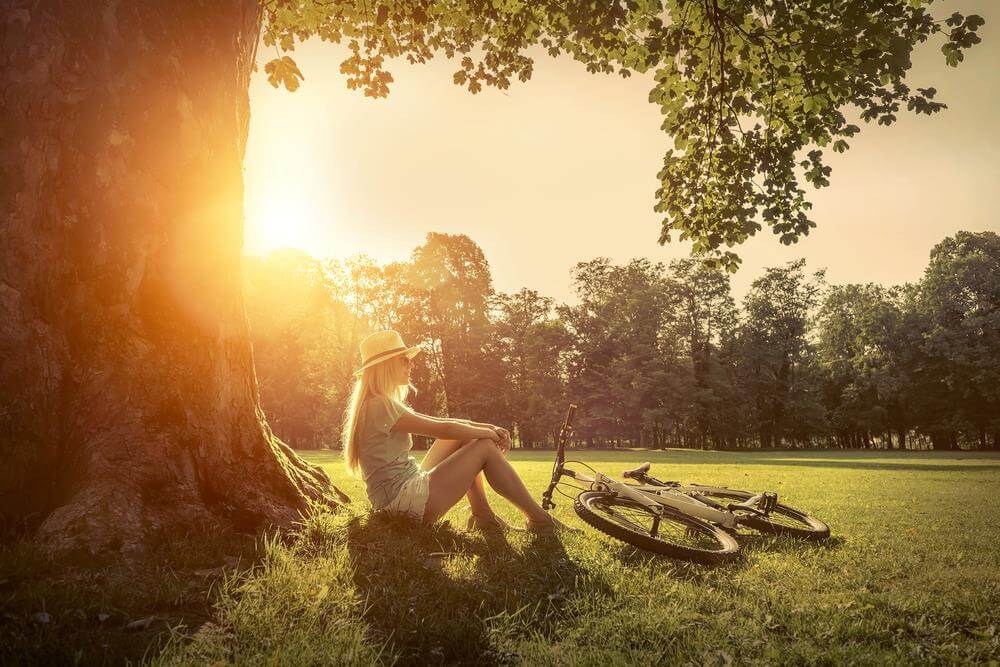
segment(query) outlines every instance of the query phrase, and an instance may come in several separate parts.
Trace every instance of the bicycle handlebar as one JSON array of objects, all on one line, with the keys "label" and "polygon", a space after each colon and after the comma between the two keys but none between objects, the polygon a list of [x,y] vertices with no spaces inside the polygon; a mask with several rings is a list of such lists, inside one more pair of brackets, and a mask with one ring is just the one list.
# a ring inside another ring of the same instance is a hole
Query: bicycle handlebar
[{"label": "bicycle handlebar", "polygon": [[568,407],[563,427],[560,433],[560,438],[572,431],[572,420],[575,414],[577,408],[577,404],[570,403]]}]

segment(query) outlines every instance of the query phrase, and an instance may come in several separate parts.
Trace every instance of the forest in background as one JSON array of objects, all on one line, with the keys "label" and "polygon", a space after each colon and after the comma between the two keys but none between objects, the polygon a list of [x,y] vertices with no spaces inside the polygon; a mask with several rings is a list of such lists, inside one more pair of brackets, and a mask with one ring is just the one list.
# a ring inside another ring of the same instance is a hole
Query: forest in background
[{"label": "forest in background", "polygon": [[358,342],[374,329],[397,328],[408,343],[425,345],[411,376],[418,393],[409,400],[416,411],[488,421],[512,429],[517,447],[551,446],[568,402],[579,405],[574,444],[581,447],[798,448],[1000,449],[1000,235],[960,232],[936,244],[919,283],[888,287],[872,284],[831,285],[801,259],[764,270],[739,303],[732,297],[728,273],[693,259],[674,260],[667,265],[638,258],[620,266],[603,257],[579,263],[570,272],[578,303],[565,305],[527,288],[511,295],[493,290],[489,265],[481,248],[468,236],[431,233],[407,261],[380,265],[367,257],[322,261],[292,249],[243,260],[246,301],[263,408],[275,433],[295,448],[336,448],[353,370],[359,365]]}]

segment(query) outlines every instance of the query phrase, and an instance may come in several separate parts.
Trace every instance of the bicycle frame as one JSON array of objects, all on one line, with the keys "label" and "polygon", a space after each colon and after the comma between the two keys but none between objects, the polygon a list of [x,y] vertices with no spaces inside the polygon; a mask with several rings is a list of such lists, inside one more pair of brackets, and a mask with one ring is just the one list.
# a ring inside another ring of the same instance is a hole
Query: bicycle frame
[{"label": "bicycle frame", "polygon": [[687,515],[696,517],[729,529],[735,529],[739,522],[739,517],[731,511],[713,507],[703,500],[683,493],[672,487],[625,484],[598,471],[592,476],[563,467],[561,475],[590,484],[590,489],[598,491],[610,491],[630,499],[649,508],[656,515],[662,514],[666,508],[671,508]]},{"label": "bicycle frame", "polygon": [[[570,404],[564,424],[560,431],[550,484],[542,496],[542,508],[548,510],[555,506],[550,497],[563,476],[589,485],[590,490],[612,492],[628,498],[648,508],[654,515],[654,533],[661,514],[671,510],[699,518],[728,529],[736,529],[741,517],[728,509],[719,509],[716,503],[684,493],[679,488],[694,492],[719,490],[714,487],[695,485],[682,487],[678,485],[639,485],[625,484],[598,471],[592,476],[565,467],[565,444],[572,431],[572,421],[577,405]],[[756,501],[760,496],[753,496],[748,502]]]}]

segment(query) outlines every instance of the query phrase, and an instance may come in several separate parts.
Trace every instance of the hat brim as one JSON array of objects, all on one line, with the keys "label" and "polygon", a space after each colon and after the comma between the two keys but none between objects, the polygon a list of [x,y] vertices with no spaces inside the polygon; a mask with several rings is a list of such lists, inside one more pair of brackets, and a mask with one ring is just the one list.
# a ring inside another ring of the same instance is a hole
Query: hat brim
[{"label": "hat brim", "polygon": [[424,349],[418,345],[417,346],[413,346],[386,357],[364,364],[353,373],[353,377],[360,377],[364,370],[368,368],[385,362],[391,359],[404,355],[412,359],[414,357]]}]

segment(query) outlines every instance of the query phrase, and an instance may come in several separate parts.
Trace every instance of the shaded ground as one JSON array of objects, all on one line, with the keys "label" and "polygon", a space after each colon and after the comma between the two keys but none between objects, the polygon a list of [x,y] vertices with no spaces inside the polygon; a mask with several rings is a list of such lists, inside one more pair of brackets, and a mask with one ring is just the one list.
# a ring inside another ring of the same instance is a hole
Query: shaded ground
[{"label": "shaded ground", "polygon": [[142,563],[133,563],[117,557],[102,561],[80,562],[51,562],[30,544],[20,543],[0,551],[0,664],[117,664],[126,660],[138,661],[163,647],[175,627],[197,628],[210,621],[213,614],[213,592],[227,575],[248,570],[264,553],[254,539],[246,536],[196,533],[167,540],[156,546]]}]

